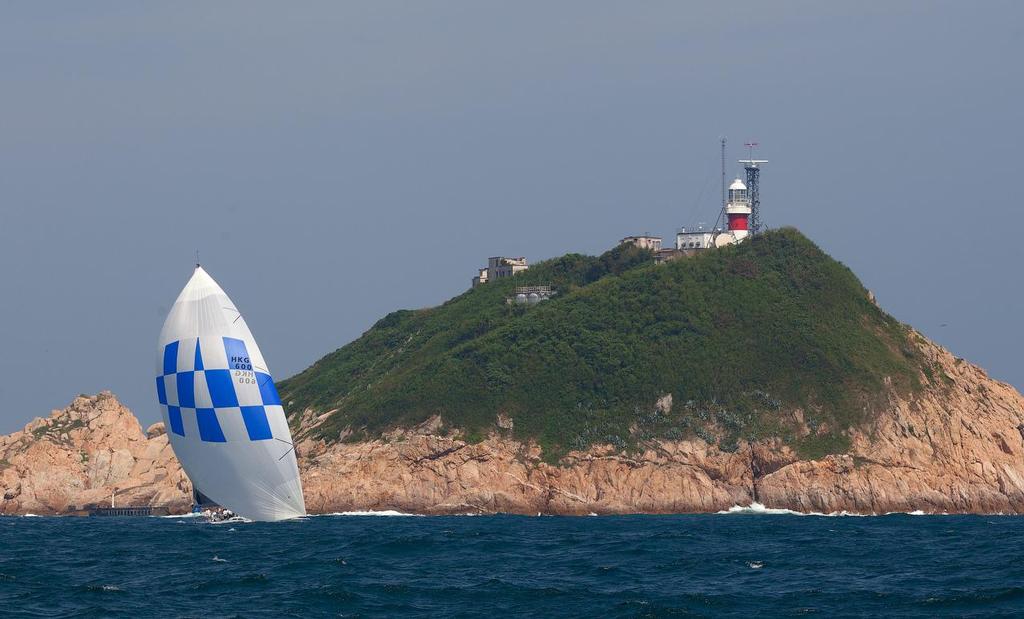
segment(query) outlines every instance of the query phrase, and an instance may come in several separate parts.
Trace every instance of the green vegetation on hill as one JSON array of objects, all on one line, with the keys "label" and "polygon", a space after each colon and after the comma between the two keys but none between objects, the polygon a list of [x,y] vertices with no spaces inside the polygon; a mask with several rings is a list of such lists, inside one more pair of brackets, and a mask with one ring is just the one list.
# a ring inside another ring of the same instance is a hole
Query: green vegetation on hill
[{"label": "green vegetation on hill", "polygon": [[[314,431],[325,438],[365,439],[393,427],[415,425],[438,413],[448,427],[461,429],[472,440],[495,430],[496,415],[503,413],[514,419],[514,436],[539,440],[549,458],[599,442],[630,449],[650,438],[699,436],[730,450],[741,439],[780,437],[809,457],[847,449],[846,429],[861,423],[893,392],[915,392],[929,369],[907,329],[875,306],[853,274],[793,228],[763,234],[743,244],[660,265],[652,264],[650,253],[628,245],[595,257],[572,254],[538,264],[522,274],[474,288],[436,308],[390,313],[359,338],[278,386],[290,414],[335,411]],[[506,305],[515,286],[551,283],[558,296],[536,306]],[[667,412],[657,410],[654,402],[670,393],[675,405]]]}]

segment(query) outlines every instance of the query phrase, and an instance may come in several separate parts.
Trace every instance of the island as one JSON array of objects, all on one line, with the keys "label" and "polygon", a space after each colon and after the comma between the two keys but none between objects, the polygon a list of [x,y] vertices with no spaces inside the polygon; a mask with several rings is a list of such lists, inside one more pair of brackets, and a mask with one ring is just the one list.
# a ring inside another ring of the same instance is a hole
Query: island
[{"label": "island", "polygon": [[[278,385],[295,440],[307,509],[312,513],[382,510],[429,514],[505,513],[565,515],[715,512],[755,504],[809,513],[1019,513],[1024,511],[1024,396],[885,313],[853,273],[793,228],[755,235],[741,243],[659,260],[651,248],[627,242],[599,256],[568,254],[477,285],[436,308],[392,312],[355,339]],[[114,501],[151,507],[156,514],[188,511],[192,491],[158,422],[144,432],[135,417],[109,393],[78,397],[68,406],[0,440],[0,514],[81,514]]]}]

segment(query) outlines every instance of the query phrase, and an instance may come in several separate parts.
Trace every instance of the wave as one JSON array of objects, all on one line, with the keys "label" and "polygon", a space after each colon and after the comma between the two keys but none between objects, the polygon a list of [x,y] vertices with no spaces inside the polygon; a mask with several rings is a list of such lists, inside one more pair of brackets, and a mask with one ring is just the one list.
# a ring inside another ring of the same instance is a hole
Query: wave
[{"label": "wave", "polygon": [[255,521],[237,515],[221,520],[212,520],[212,512],[204,512],[200,513],[192,513],[175,515],[157,516],[150,516],[154,518],[174,519],[183,521],[197,519],[212,524],[218,525],[223,524],[250,523]]},{"label": "wave", "polygon": [[825,517],[863,517],[899,515],[919,516],[938,515],[949,515],[944,513],[942,514],[926,512],[919,509],[907,512],[887,512],[883,514],[869,513],[871,514],[851,512],[845,510],[830,513],[814,512],[800,512],[783,508],[769,508],[757,502],[745,506],[735,505],[726,510],[715,512],[719,514],[776,515],[812,516]]},{"label": "wave", "polygon": [[423,515],[406,513],[393,510],[368,510],[366,511],[354,511],[338,512],[309,516],[373,516],[396,517],[417,517]]},{"label": "wave", "polygon": [[83,590],[93,592],[121,592],[122,588],[115,585],[103,584],[105,585],[86,585],[82,587]]},{"label": "wave", "polygon": [[864,514],[845,511],[846,510],[828,513],[814,512],[800,512],[783,508],[770,508],[758,502],[754,502],[747,506],[735,505],[727,510],[718,511],[717,514],[773,515],[815,516],[824,517],[865,517],[875,514]]},{"label": "wave", "polygon": [[773,508],[769,508],[759,502],[754,502],[746,506],[735,505],[726,510],[719,511],[717,514],[759,514],[782,515],[806,515],[802,513],[787,509]]}]

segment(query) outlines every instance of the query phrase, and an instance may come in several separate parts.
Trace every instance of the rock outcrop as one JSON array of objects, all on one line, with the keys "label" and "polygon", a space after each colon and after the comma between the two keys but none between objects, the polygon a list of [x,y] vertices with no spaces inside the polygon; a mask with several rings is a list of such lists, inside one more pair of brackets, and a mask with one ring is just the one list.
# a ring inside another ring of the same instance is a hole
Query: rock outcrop
[{"label": "rock outcrop", "polygon": [[920,344],[937,369],[932,384],[918,397],[910,401],[896,401],[868,428],[852,429],[853,447],[849,454],[812,462],[794,462],[767,475],[758,482],[759,498],[764,504],[802,511],[876,513],[896,511],[1007,513],[1024,513],[1024,397],[1012,386],[990,379],[984,371],[929,342]]},{"label": "rock outcrop", "polygon": [[[709,512],[752,503],[804,512],[884,513],[894,511],[1024,513],[1024,397],[1012,387],[989,378],[982,370],[921,339],[919,344],[936,369],[921,395],[906,401],[896,400],[867,427],[848,429],[852,444],[849,453],[808,461],[777,441],[741,443],[736,451],[724,452],[702,440],[650,442],[641,454],[620,453],[607,446],[570,454],[555,466],[543,462],[539,448],[495,434],[481,443],[469,444],[455,437],[435,435],[440,420],[375,441],[357,443],[304,441],[298,448],[308,510],[315,512],[385,509],[424,513],[497,512],[575,514]],[[495,427],[510,427],[514,420],[504,417]],[[656,406],[672,406],[670,399],[661,399]],[[316,423],[316,418],[307,414],[302,423]]]},{"label": "rock outcrop", "polygon": [[144,434],[135,416],[108,391],[92,397],[79,396],[66,409],[54,411],[48,418],[35,419],[21,431],[0,438],[0,514],[49,514],[84,513],[93,507],[110,505],[112,493],[117,506],[152,506],[156,512],[181,513],[191,506],[191,485],[174,456],[161,424],[157,424]]},{"label": "rock outcrop", "polygon": [[[699,439],[648,442],[641,453],[625,453],[603,445],[571,453],[556,465],[544,462],[539,446],[510,438],[515,419],[502,414],[496,421],[494,434],[482,442],[468,443],[455,434],[445,434],[441,418],[370,441],[355,443],[303,440],[297,448],[307,507],[313,513],[376,509],[435,514],[509,512],[530,514],[647,513],[713,512],[751,503],[806,512],[886,513],[892,511],[1024,513],[1024,398],[1013,387],[988,378],[982,370],[921,339],[920,344],[935,370],[924,390],[911,400],[895,400],[866,427],[849,429],[850,452],[807,461],[777,440],[741,445],[728,453]],[[151,505],[177,513],[189,508],[191,487],[171,451],[161,423],[142,431],[135,417],[108,392],[94,397],[78,397],[69,407],[0,440],[0,513],[70,513],[107,503],[115,487],[119,504]],[[299,424],[316,424],[316,417],[308,412]],[[662,409],[673,406],[669,397],[654,404]]]}]

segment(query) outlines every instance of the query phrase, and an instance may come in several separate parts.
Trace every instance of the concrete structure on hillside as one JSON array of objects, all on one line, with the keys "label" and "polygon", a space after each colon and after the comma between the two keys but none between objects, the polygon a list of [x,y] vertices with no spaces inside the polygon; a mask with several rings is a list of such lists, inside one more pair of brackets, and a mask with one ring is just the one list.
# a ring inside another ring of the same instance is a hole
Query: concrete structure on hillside
[{"label": "concrete structure on hillside", "polygon": [[506,304],[536,304],[549,299],[555,294],[550,285],[538,285],[534,286],[524,286],[516,287],[514,296],[506,299]]},{"label": "concrete structure on hillside", "polygon": [[[750,149],[750,158],[739,161],[745,165],[746,181],[736,178],[726,187],[725,138],[722,139],[721,201],[717,220],[713,227],[680,228],[676,235],[674,246],[663,247],[663,238],[649,234],[628,236],[621,239],[619,245],[632,245],[652,252],[655,263],[660,264],[682,257],[690,256],[709,249],[740,243],[752,235],[758,234],[762,225],[759,218],[759,166],[768,161],[753,158],[753,148],[757,146],[757,142],[749,142],[745,145]],[[525,258],[491,257],[486,268],[481,268],[473,279],[474,287],[494,279],[511,276],[528,268]],[[532,298],[528,292],[525,297],[512,297],[508,303],[529,302]],[[723,220],[725,228],[719,227]]]},{"label": "concrete structure on hillside", "polygon": [[686,256],[688,252],[673,248],[664,248],[654,252],[654,259],[656,264],[660,264]]},{"label": "concrete structure on hillside", "polygon": [[489,279],[494,279],[512,276],[529,268],[527,261],[525,257],[512,258],[502,257],[491,257],[488,262],[488,275]]},{"label": "concrete structure on hillside", "polygon": [[750,235],[749,224],[752,210],[747,185],[737,177],[728,188],[728,200],[724,210],[728,227],[725,231],[720,229],[706,230],[700,225],[696,230],[681,228],[676,237],[676,249],[683,251],[697,251],[739,243]]},{"label": "concrete structure on hillside", "polygon": [[681,228],[676,236],[676,249],[681,251],[696,250],[702,250],[715,246],[715,237],[717,232],[713,230],[705,230],[702,225],[695,229]]},{"label": "concrete structure on hillside", "polygon": [[662,238],[648,235],[644,235],[642,236],[630,236],[623,238],[620,242],[620,244],[631,244],[644,249],[648,249],[654,252],[657,252],[662,249]]},{"label": "concrete structure on hillside", "polygon": [[478,270],[478,275],[473,277],[471,286],[475,287],[493,280],[512,276],[529,268],[526,258],[524,257],[511,258],[498,256],[489,258],[487,267]]}]

